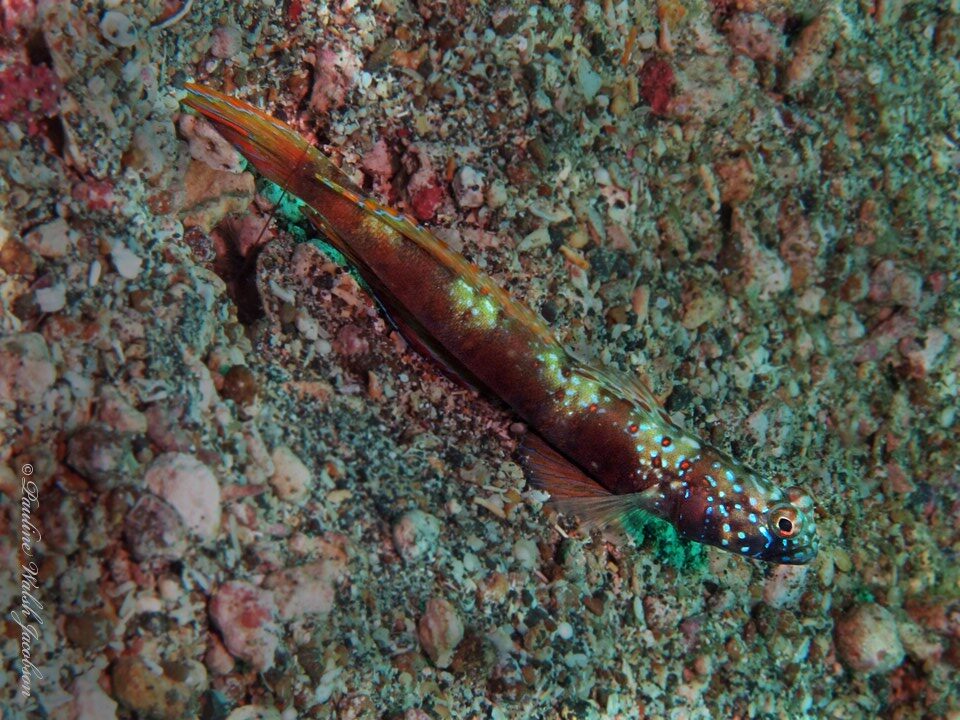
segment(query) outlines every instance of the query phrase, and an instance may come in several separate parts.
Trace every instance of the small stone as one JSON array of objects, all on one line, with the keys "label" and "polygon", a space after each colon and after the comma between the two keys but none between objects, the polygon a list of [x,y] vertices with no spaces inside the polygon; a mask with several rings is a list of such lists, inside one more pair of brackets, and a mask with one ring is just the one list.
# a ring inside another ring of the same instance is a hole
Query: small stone
[{"label": "small stone", "polygon": [[855,607],[845,614],[837,623],[835,630],[835,638],[838,654],[845,665],[855,672],[864,674],[887,673],[898,667],[904,659],[904,649],[899,636],[895,618],[885,607],[872,603],[866,603]]},{"label": "small stone", "polygon": [[29,247],[13,237],[8,237],[0,246],[0,269],[10,275],[17,275],[25,277],[33,276],[36,271],[36,261]]},{"label": "small stone", "polygon": [[537,546],[535,542],[529,539],[519,539],[514,543],[512,551],[513,556],[522,567],[528,570],[532,570],[536,568],[539,558],[539,554]]},{"label": "small stone", "polygon": [[119,275],[127,280],[134,279],[138,276],[142,268],[143,260],[124,245],[118,243],[111,249],[110,254],[113,265]]},{"label": "small stone", "polygon": [[175,719],[193,716],[197,712],[199,697],[208,685],[207,673],[203,665],[195,660],[161,663],[158,668],[137,657],[122,657],[115,662],[112,671],[113,694],[122,705],[143,717],[160,720]]},{"label": "small stone", "polygon": [[215,57],[222,59],[228,59],[233,57],[241,51],[242,47],[242,37],[239,29],[234,26],[221,26],[214,30],[212,36],[211,54]]},{"label": "small stone", "polygon": [[508,199],[508,195],[506,187],[501,181],[495,181],[488,186],[486,194],[486,204],[492,209],[496,209],[504,206]]},{"label": "small stone", "polygon": [[226,648],[222,641],[216,633],[210,632],[208,638],[208,643],[207,650],[204,656],[204,662],[209,672],[217,676],[221,676],[226,675],[232,672],[236,666],[236,661]]},{"label": "small stone", "polygon": [[600,89],[602,84],[602,80],[599,74],[594,71],[587,59],[580,57],[577,69],[577,79],[580,90],[587,101],[592,101],[596,96]]},{"label": "small stone", "polygon": [[182,210],[182,220],[184,227],[197,227],[208,233],[227,215],[245,210],[253,199],[255,188],[253,176],[249,173],[237,174],[212,168],[204,162],[194,160],[189,164],[184,178],[185,192],[184,206]]},{"label": "small stone", "polygon": [[778,609],[794,605],[798,602],[806,586],[806,581],[809,565],[778,565],[773,568],[764,584],[763,591],[764,602],[771,607]]},{"label": "small stone", "polygon": [[290,448],[285,446],[279,446],[272,452],[271,457],[274,467],[274,472],[269,481],[278,497],[287,502],[300,502],[308,496],[312,482],[312,474],[310,470]]},{"label": "small stone", "polygon": [[223,398],[233,401],[240,408],[247,408],[255,404],[259,393],[259,384],[255,375],[249,368],[243,365],[234,365],[224,374],[220,393]]},{"label": "small stone", "polygon": [[452,604],[441,598],[432,598],[427,601],[425,611],[418,624],[418,636],[423,649],[438,668],[444,668],[450,665],[455,648],[462,641],[464,634],[464,626],[458,614]]},{"label": "small stone", "polygon": [[810,22],[801,32],[793,47],[794,54],[785,72],[785,89],[790,92],[804,89],[817,75],[820,69],[829,56],[836,32],[835,23],[827,10]]},{"label": "small stone", "polygon": [[137,40],[137,31],[132,22],[126,14],[115,10],[110,10],[103,14],[100,24],[101,33],[108,41],[117,46],[125,48],[133,46]]},{"label": "small stone", "polygon": [[177,560],[183,556],[187,547],[184,526],[176,510],[170,505],[155,495],[146,495],[140,499],[126,517],[124,525],[124,535],[127,546],[135,559],[141,561],[154,559]]},{"label": "small stone", "polygon": [[220,586],[211,600],[209,610],[212,621],[221,634],[224,644],[232,655],[251,664],[258,671],[266,671],[273,667],[279,641],[276,620],[278,609],[272,593],[242,581],[231,581]]},{"label": "small stone", "polygon": [[460,207],[466,209],[481,207],[484,203],[484,196],[485,186],[482,175],[470,166],[464,166],[459,169],[453,178],[452,189]]},{"label": "small stone", "polygon": [[240,154],[233,146],[216,131],[210,123],[194,115],[182,114],[178,123],[178,127],[182,135],[187,139],[189,152],[192,158],[205,164],[210,168],[214,170],[238,174],[242,172],[244,165]]},{"label": "small stone", "polygon": [[418,509],[414,509],[404,514],[393,527],[392,535],[395,548],[402,558],[407,562],[414,562],[423,557],[431,555],[439,539],[441,526],[440,520],[433,516]]},{"label": "small stone", "polygon": [[407,189],[411,209],[418,220],[425,221],[432,220],[444,197],[444,191],[432,168],[428,165],[424,165],[413,174],[408,182]]},{"label": "small stone", "polygon": [[73,714],[69,716],[75,720],[116,720],[117,703],[104,692],[98,681],[101,673],[99,669],[92,669],[77,677],[73,684],[72,692],[73,696]]},{"label": "small stone", "polygon": [[835,566],[840,572],[847,573],[852,569],[852,561],[847,551],[841,548],[835,548],[833,551],[833,558]]},{"label": "small stone", "polygon": [[65,307],[66,303],[66,286],[62,283],[57,283],[49,287],[43,288],[38,288],[35,292],[35,300],[40,311],[44,313],[52,313],[57,312]]},{"label": "small stone", "polygon": [[685,304],[682,325],[689,330],[693,330],[711,322],[720,316],[724,307],[724,299],[720,296],[698,289],[695,295]]},{"label": "small stone", "polygon": [[103,608],[92,611],[67,616],[64,622],[64,632],[68,640],[75,646],[84,651],[100,651],[110,641],[113,630],[117,623],[116,617]]},{"label": "small stone", "polygon": [[177,511],[187,528],[203,540],[210,540],[216,537],[219,530],[221,519],[220,490],[219,484],[212,470],[192,455],[178,452],[170,452],[159,456],[146,472],[145,483],[151,491],[169,503]]},{"label": "small stone", "polygon": [[72,435],[68,443],[65,461],[69,466],[86,479],[90,481],[97,490],[104,491],[132,481],[136,476],[139,466],[133,455],[130,434],[116,432],[99,425],[89,425],[81,428]]},{"label": "small stone", "polygon": [[147,430],[147,423],[145,415],[136,409],[116,387],[109,385],[105,385],[100,388],[98,419],[112,430],[120,432],[129,432],[137,434],[145,434]]},{"label": "small stone", "polygon": [[356,325],[351,323],[343,326],[338,332],[334,344],[334,349],[339,353],[343,355],[361,355],[369,352],[369,343],[363,334],[363,330]]},{"label": "small stone", "polygon": [[24,240],[27,247],[43,257],[53,259],[65,256],[74,239],[75,235],[63,218],[59,218],[35,228],[25,236]]},{"label": "small stone", "polygon": [[346,568],[342,563],[328,559],[271,573],[265,580],[265,587],[273,591],[281,619],[285,621],[295,620],[308,616],[326,616],[333,608],[337,581],[341,579]]},{"label": "small stone", "polygon": [[48,346],[43,336],[37,333],[25,333],[6,337],[0,340],[0,403],[14,404],[20,402],[33,405],[40,402],[44,394],[55,382],[57,375],[55,367],[51,361]]}]

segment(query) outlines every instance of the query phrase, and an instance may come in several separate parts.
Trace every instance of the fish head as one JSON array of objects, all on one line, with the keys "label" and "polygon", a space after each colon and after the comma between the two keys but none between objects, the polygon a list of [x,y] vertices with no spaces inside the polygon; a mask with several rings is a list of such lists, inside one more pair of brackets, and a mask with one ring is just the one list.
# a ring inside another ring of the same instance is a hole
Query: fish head
[{"label": "fish head", "polygon": [[783,488],[720,453],[707,450],[683,475],[673,508],[673,523],[680,533],[690,539],[715,546],[740,555],[780,564],[806,564],[816,556],[819,544],[814,515],[814,500],[800,487]]}]

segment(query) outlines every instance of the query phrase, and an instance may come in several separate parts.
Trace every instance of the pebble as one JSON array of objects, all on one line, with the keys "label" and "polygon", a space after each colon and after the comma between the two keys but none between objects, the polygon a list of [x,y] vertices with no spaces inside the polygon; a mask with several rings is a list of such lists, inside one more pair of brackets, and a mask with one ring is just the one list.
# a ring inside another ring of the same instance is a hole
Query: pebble
[{"label": "pebble", "polygon": [[312,482],[312,474],[310,470],[290,448],[285,446],[279,446],[272,452],[271,457],[274,467],[274,471],[269,481],[278,497],[286,502],[297,503],[303,500],[308,496]]},{"label": "pebble", "polygon": [[62,217],[35,228],[24,237],[24,241],[27,247],[45,258],[53,259],[65,256],[75,239],[75,234],[69,227],[66,221]]},{"label": "pebble", "polygon": [[809,565],[777,565],[770,572],[764,584],[763,591],[763,601],[772,608],[780,609],[794,605],[798,602],[805,588]]},{"label": "pebble", "polygon": [[50,358],[49,348],[43,336],[37,333],[24,333],[19,335],[9,336],[0,340],[0,403],[11,404],[21,403],[30,404],[40,403],[43,395],[55,382],[57,375],[56,369]]},{"label": "pebble", "polygon": [[587,101],[592,101],[596,96],[600,89],[602,84],[602,80],[599,74],[595,72],[588,61],[584,58],[580,58],[577,70],[577,80],[581,91]]},{"label": "pebble", "polygon": [[113,612],[103,608],[65,616],[63,626],[64,634],[70,643],[85,652],[90,651],[101,651],[111,639],[117,625],[117,620]]},{"label": "pebble", "polygon": [[516,541],[513,546],[512,551],[513,556],[524,569],[533,570],[536,568],[539,558],[539,554],[537,546],[533,540],[521,538]]},{"label": "pebble", "polygon": [[124,13],[114,10],[109,10],[101,17],[100,28],[101,32],[108,41],[117,46],[125,48],[133,46],[137,40],[137,31],[129,17]]},{"label": "pebble", "polygon": [[115,720],[118,706],[116,702],[105,693],[99,683],[100,669],[94,668],[76,678],[72,687],[73,702],[72,714],[68,716],[75,720]]},{"label": "pebble", "polygon": [[128,549],[136,560],[141,561],[154,559],[175,560],[182,558],[187,548],[185,529],[178,513],[173,507],[155,495],[146,495],[140,499],[127,516],[124,523],[124,535]]},{"label": "pebble", "polygon": [[904,659],[904,649],[899,636],[895,618],[885,607],[872,603],[865,603],[855,607],[846,613],[837,623],[835,629],[835,640],[838,653],[844,664],[854,672],[862,674],[887,673],[898,667]]},{"label": "pebble", "polygon": [[40,311],[44,313],[52,313],[57,312],[65,307],[66,303],[66,286],[62,283],[58,283],[45,288],[38,288],[35,292],[35,300]]},{"label": "pebble", "polygon": [[483,180],[483,176],[470,166],[464,166],[459,169],[453,178],[452,189],[460,207],[466,209],[481,207],[484,203],[485,184]]},{"label": "pebble", "polygon": [[437,667],[442,668],[449,666],[455,649],[462,640],[464,635],[464,627],[461,619],[452,604],[441,598],[432,598],[427,601],[425,611],[418,624],[418,636],[423,649]]},{"label": "pebble", "polygon": [[202,664],[192,659],[174,662],[164,662],[157,667],[138,657],[122,657],[115,662],[111,672],[113,694],[120,703],[130,710],[146,718],[167,719],[173,720],[193,716],[197,711],[200,694],[207,688],[208,680],[206,670]]},{"label": "pebble", "polygon": [[280,618],[285,621],[295,620],[308,616],[325,616],[333,609],[337,582],[341,579],[346,568],[342,563],[327,559],[271,573],[265,580],[265,587],[273,591]]},{"label": "pebble", "polygon": [[247,411],[252,410],[256,403],[259,393],[259,384],[255,375],[246,365],[232,365],[223,376],[219,392],[224,399],[232,400],[241,410]]},{"label": "pebble", "polygon": [[209,672],[217,676],[221,676],[226,675],[232,672],[236,666],[236,661],[226,648],[222,641],[216,633],[211,632],[208,636],[208,644],[206,652],[204,656],[204,662]]},{"label": "pebble", "polygon": [[407,191],[413,213],[418,220],[423,221],[432,220],[444,198],[444,191],[431,167],[424,165],[411,176],[407,186]]},{"label": "pebble", "polygon": [[393,528],[392,535],[395,548],[402,558],[409,563],[415,562],[421,558],[431,555],[439,539],[441,527],[440,519],[418,509],[414,509],[402,515]]},{"label": "pebble", "polygon": [[802,31],[793,46],[794,53],[785,73],[786,79],[785,88],[789,92],[803,89],[816,77],[821,67],[829,56],[835,33],[835,27],[828,10],[812,20]]},{"label": "pebble", "polygon": [[145,434],[147,429],[146,416],[135,408],[116,387],[109,385],[103,385],[99,393],[99,402],[98,417],[101,422],[114,431],[138,434]]},{"label": "pebble", "polygon": [[118,274],[125,279],[131,280],[136,278],[140,273],[144,261],[123,244],[117,243],[110,251],[110,255],[112,263]]},{"label": "pebble", "polygon": [[242,37],[239,29],[234,26],[221,26],[214,30],[212,36],[211,54],[215,57],[222,59],[228,59],[233,57],[239,53],[242,47]]},{"label": "pebble", "polygon": [[249,173],[236,174],[228,171],[214,169],[204,162],[194,160],[189,164],[184,177],[185,198],[182,212],[182,220],[184,227],[197,227],[207,233],[214,227],[228,214],[242,212],[248,207],[254,196],[255,186],[253,175]]},{"label": "pebble", "polygon": [[211,469],[192,455],[179,452],[171,452],[158,456],[145,474],[145,484],[154,493],[169,503],[177,511],[188,530],[204,540],[210,540],[216,537],[221,523],[220,488],[216,477]]},{"label": "pebble", "polygon": [[278,609],[272,593],[242,581],[230,581],[219,587],[210,602],[209,611],[212,622],[221,634],[224,644],[233,656],[250,663],[258,671],[266,671],[274,666],[276,650],[279,644],[278,634],[279,630],[276,620]]},{"label": "pebble", "polygon": [[241,155],[206,121],[194,115],[182,114],[178,123],[178,127],[182,135],[187,139],[189,152],[192,158],[205,164],[211,169],[237,174],[243,171],[244,165]]},{"label": "pebble", "polygon": [[117,432],[100,425],[87,425],[76,431],[68,442],[65,460],[68,465],[101,492],[135,480],[138,475],[138,464],[133,456],[131,438],[130,434]]}]

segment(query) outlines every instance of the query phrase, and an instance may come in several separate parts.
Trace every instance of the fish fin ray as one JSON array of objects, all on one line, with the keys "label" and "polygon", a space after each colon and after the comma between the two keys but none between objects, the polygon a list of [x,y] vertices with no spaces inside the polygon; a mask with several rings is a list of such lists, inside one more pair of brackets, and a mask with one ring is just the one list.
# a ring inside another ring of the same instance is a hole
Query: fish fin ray
[{"label": "fish fin ray", "polygon": [[665,422],[671,427],[675,427],[675,423],[665,411],[647,384],[639,378],[610,368],[601,368],[589,362],[580,361],[579,374],[598,383],[612,393],[624,398],[628,399],[641,408],[648,416],[657,418]]},{"label": "fish fin ray", "polygon": [[628,526],[630,517],[637,512],[656,514],[659,491],[655,486],[640,493],[614,494],[589,477],[579,468],[533,433],[527,433],[522,444],[522,455],[531,485],[551,494],[550,505],[562,513],[576,516],[582,528],[587,531],[612,527],[622,531],[629,537]]},{"label": "fish fin ray", "polygon": [[523,440],[521,451],[531,484],[536,488],[549,492],[553,501],[601,498],[612,496],[610,492],[588,476],[579,468],[546,443],[543,439],[533,433],[528,433]]}]

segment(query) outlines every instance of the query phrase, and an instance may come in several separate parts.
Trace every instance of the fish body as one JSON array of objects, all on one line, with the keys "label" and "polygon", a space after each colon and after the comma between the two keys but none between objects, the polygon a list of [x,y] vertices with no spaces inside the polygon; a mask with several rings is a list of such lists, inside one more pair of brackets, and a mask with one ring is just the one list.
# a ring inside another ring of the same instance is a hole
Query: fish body
[{"label": "fish body", "polygon": [[516,301],[479,270],[412,219],[368,197],[314,147],[286,125],[250,105],[200,85],[188,84],[184,103],[204,115],[261,173],[305,202],[307,215],[357,269],[387,312],[412,343],[467,382],[498,396],[536,431],[525,443],[526,466],[534,483],[548,491],[559,509],[575,513],[588,524],[628,523],[634,513],[651,513],[672,523],[682,536],[745,556],[780,563],[807,563],[818,551],[812,499],[798,488],[784,489],[676,426],[641,381],[586,363],[566,350],[537,315]]}]

